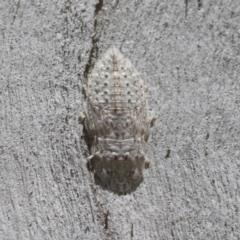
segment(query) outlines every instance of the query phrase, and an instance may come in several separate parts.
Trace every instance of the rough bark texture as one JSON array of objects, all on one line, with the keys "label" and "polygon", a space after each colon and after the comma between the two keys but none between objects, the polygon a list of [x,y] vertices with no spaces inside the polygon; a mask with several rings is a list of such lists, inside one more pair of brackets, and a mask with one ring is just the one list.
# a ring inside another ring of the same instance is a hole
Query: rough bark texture
[{"label": "rough bark texture", "polygon": [[[240,239],[240,185],[240,57],[240,0],[198,0],[131,1],[127,0],[105,1],[74,0],[50,1],[2,1],[0,3],[0,126],[1,130],[0,147],[0,239],[165,239]],[[132,62],[149,88],[149,105],[157,117],[157,121],[152,129],[149,141],[148,154],[152,160],[150,167],[144,171],[144,180],[136,190],[126,195],[118,195],[95,183],[94,179],[86,164],[86,145],[82,138],[82,128],[77,118],[83,107],[82,86],[95,62],[111,45],[119,48]]]}]

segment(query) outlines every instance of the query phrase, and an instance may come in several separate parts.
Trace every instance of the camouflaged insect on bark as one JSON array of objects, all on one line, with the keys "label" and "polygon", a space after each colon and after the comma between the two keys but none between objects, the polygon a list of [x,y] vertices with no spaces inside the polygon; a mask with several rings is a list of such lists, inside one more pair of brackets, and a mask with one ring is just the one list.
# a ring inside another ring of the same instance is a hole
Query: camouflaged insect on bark
[{"label": "camouflaged insect on bark", "polygon": [[87,134],[91,144],[91,155],[88,159],[93,167],[95,173],[105,185],[113,190],[123,193],[136,186],[143,179],[143,170],[147,161],[145,154],[146,150],[146,142],[148,138],[150,126],[153,119],[148,117],[148,109],[146,96],[147,88],[144,84],[138,73],[134,68],[129,60],[125,59],[123,55],[115,48],[110,48],[105,54],[97,63],[88,79],[88,83],[85,87],[86,97],[85,113],[82,117]]}]

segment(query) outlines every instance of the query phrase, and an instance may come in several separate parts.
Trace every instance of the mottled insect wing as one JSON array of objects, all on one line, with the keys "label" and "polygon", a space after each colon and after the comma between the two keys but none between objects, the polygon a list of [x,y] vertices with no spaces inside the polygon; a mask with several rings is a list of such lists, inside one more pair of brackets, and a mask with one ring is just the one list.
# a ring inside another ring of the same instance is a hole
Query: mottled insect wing
[{"label": "mottled insect wing", "polygon": [[125,58],[116,48],[110,48],[100,60],[96,64],[89,77],[86,89],[86,116],[84,122],[91,145],[91,156],[88,158],[92,165],[95,173],[107,187],[119,192],[125,192],[137,185],[142,179],[146,159],[145,155],[146,147],[146,141],[148,137],[151,120],[148,117],[148,108],[145,94],[147,89],[138,73],[134,68],[129,60]]}]

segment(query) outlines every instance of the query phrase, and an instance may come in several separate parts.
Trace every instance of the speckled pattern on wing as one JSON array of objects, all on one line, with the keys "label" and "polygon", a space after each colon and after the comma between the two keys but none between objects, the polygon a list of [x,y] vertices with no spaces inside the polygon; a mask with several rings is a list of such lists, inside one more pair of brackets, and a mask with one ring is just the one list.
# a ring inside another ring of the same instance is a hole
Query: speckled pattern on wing
[{"label": "speckled pattern on wing", "polygon": [[139,75],[130,62],[115,48],[110,48],[105,54],[97,63],[88,79],[87,87],[85,85],[86,97],[87,97],[85,109],[84,123],[91,145],[91,155],[88,159],[93,167],[95,173],[105,185],[118,192],[125,192],[137,185],[142,180],[144,167],[147,160],[145,156],[147,138],[148,138],[151,121],[148,117],[148,107],[145,93],[147,89]]}]

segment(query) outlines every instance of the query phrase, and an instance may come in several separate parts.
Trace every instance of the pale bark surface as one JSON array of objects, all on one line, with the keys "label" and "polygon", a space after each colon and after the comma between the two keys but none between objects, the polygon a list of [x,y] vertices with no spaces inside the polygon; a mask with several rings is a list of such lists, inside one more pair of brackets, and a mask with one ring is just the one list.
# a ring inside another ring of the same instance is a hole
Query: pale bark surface
[{"label": "pale bark surface", "polygon": [[[240,0],[207,1],[201,0],[130,1],[126,0],[97,2],[85,0],[66,1],[0,1],[0,134],[0,239],[169,239],[240,239],[240,171]],[[149,88],[149,106],[158,118],[149,138],[148,154],[152,161],[150,167],[144,171],[144,180],[136,190],[126,195],[118,195],[96,184],[86,165],[86,146],[82,138],[82,127],[79,123],[78,116],[83,109],[82,87],[87,75],[96,61],[111,45],[119,48],[125,56],[131,60]]]}]

